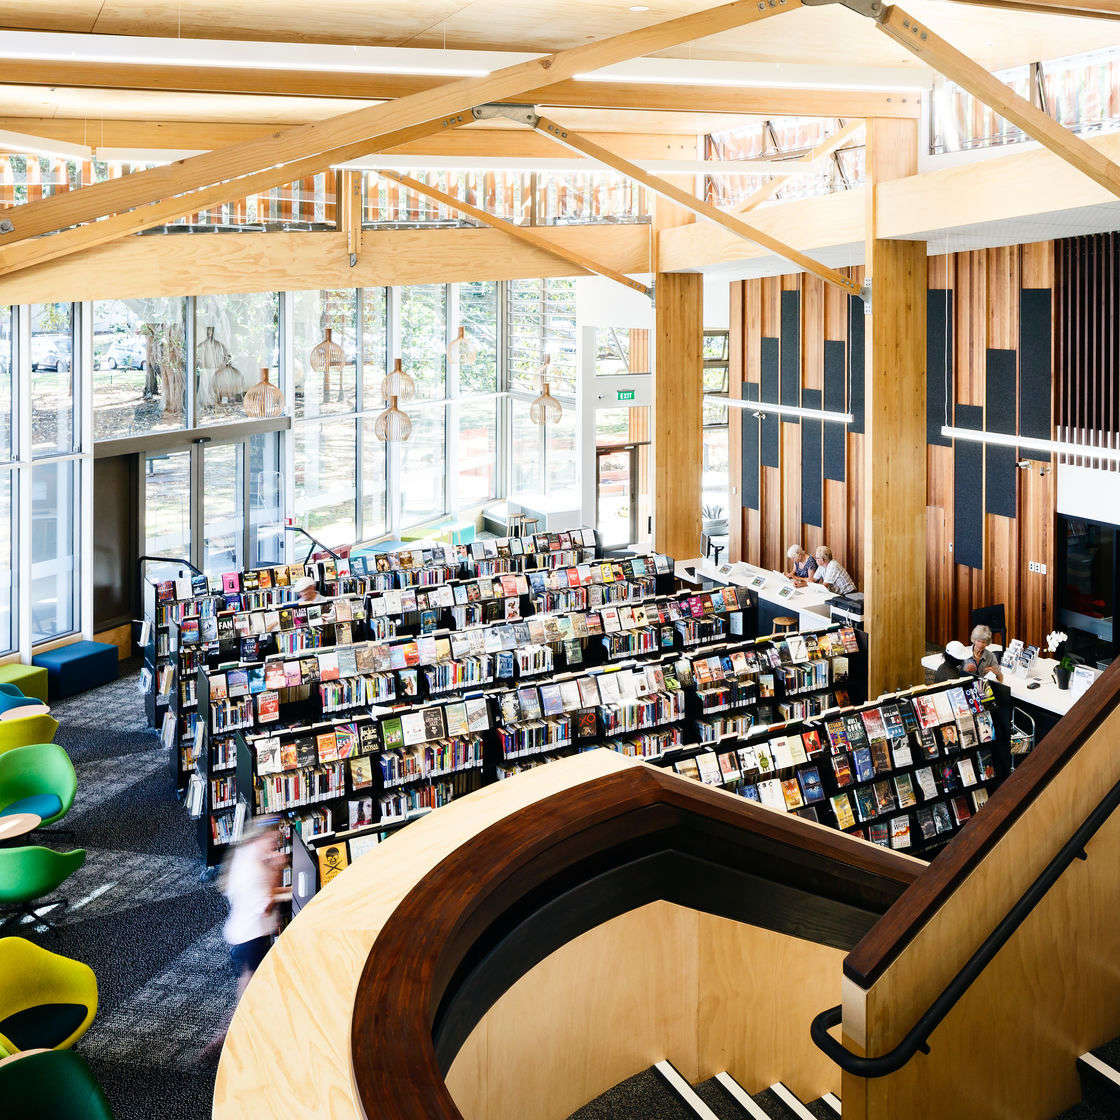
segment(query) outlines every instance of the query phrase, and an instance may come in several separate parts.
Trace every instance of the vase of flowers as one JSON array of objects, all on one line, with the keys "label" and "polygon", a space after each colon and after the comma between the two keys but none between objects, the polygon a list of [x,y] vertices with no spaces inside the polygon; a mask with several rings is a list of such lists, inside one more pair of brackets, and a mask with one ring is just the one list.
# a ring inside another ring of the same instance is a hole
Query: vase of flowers
[{"label": "vase of flowers", "polygon": [[1063,632],[1054,631],[1047,635],[1046,642],[1047,649],[1051,656],[1058,662],[1053,671],[1053,676],[1057,687],[1061,690],[1068,690],[1074,665],[1073,658],[1062,652],[1069,636]]}]

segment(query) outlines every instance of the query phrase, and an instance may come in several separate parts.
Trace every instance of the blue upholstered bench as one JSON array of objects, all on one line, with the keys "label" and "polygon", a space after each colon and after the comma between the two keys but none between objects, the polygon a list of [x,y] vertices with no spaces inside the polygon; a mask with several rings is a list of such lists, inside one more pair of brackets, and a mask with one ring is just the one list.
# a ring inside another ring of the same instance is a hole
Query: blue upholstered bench
[{"label": "blue upholstered bench", "polygon": [[79,641],[33,656],[33,664],[47,670],[49,690],[51,700],[67,697],[118,679],[118,647],[112,644],[90,641]]}]

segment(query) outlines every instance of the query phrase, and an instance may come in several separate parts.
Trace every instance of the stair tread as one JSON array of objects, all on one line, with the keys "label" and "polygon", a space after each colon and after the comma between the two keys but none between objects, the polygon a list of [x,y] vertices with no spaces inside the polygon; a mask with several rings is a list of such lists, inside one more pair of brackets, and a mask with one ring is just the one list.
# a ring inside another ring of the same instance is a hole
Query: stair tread
[{"label": "stair tread", "polygon": [[696,1093],[721,1120],[752,1120],[747,1112],[714,1077],[695,1086]]},{"label": "stair tread", "polygon": [[761,1092],[752,1094],[752,1099],[758,1103],[772,1120],[799,1120],[796,1113],[783,1102],[770,1088]]},{"label": "stair tread", "polygon": [[805,1106],[812,1115],[819,1120],[838,1120],[838,1114],[822,1097],[806,1103]]},{"label": "stair tread", "polygon": [[1089,1052],[1114,1069],[1120,1071],[1120,1037],[1093,1049]]},{"label": "stair tread", "polygon": [[655,1069],[650,1068],[619,1083],[572,1114],[568,1120],[696,1120],[696,1115],[678,1096]]}]

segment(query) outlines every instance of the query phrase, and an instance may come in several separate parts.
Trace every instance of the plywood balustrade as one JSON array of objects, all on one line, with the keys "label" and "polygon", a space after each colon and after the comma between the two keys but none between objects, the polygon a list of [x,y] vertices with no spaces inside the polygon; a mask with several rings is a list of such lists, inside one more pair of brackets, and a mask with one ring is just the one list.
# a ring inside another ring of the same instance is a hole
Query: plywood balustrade
[{"label": "plywood balustrade", "polygon": [[660,901],[642,906],[586,932],[542,961],[504,993],[471,1033],[447,1074],[448,1089],[466,1120],[560,1120],[617,1083],[667,1057],[693,1084],[726,1070],[753,1092],[781,1079],[805,1101],[839,1089],[838,1069],[811,1044],[806,1026],[823,1001],[839,1000],[843,951]]},{"label": "plywood balustrade", "polygon": [[[1030,470],[1009,469],[1004,461],[981,459],[981,472],[962,499],[974,504],[959,510],[953,445],[937,441],[942,424],[963,410],[994,432],[1017,419],[1023,435],[1044,419],[1022,408],[1042,396],[1048,436],[1053,324],[1054,244],[1046,242],[928,258],[929,321],[927,419],[926,578],[926,637],[932,643],[967,637],[969,610],[1004,602],[1012,635],[1037,644],[1053,625],[1055,475],[1049,457],[1030,460]],[[750,504],[742,450],[731,458],[732,481],[743,507],[732,511],[732,557],[783,568],[785,547],[799,541],[809,550],[825,542],[860,583],[866,558],[862,540],[864,506],[862,396],[862,367],[853,364],[852,331],[863,331],[862,310],[854,317],[842,294],[807,276],[789,275],[734,283],[731,301],[731,380],[745,396],[759,392],[764,361],[772,361],[793,321],[798,329],[799,394],[818,389],[824,375],[824,408],[852,406],[857,421],[843,433],[826,423],[820,523],[802,516],[800,425],[778,421],[778,465],[759,464],[758,502]],[[979,553],[977,567],[959,561],[955,548],[958,511],[980,529],[968,539]],[[1012,399],[986,400],[992,352],[1009,374]],[[991,497],[1014,501],[1014,517],[986,510],[985,474],[1001,484]],[[829,440],[839,441],[839,470],[829,470]],[[1046,576],[1029,570],[1031,560],[1047,565]],[[731,425],[759,423],[747,411]],[[786,318],[781,317],[783,292],[787,301]],[[836,388],[836,368],[841,370],[839,394]],[[946,361],[951,369],[945,390]]]}]

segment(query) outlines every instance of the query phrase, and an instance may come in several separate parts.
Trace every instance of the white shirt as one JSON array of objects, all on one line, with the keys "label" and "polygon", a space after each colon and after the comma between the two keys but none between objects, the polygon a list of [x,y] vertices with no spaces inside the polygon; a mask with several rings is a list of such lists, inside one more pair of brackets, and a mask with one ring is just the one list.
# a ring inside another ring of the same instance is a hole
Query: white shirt
[{"label": "white shirt", "polygon": [[812,577],[813,580],[832,587],[838,595],[846,595],[855,590],[856,585],[847,571],[834,559],[822,568],[819,567]]},{"label": "white shirt", "polygon": [[276,933],[278,928],[277,916],[272,908],[271,877],[269,869],[259,857],[260,845],[238,847],[232,855],[225,892],[230,904],[230,913],[223,927],[223,937],[229,945],[245,944],[259,937]]}]

